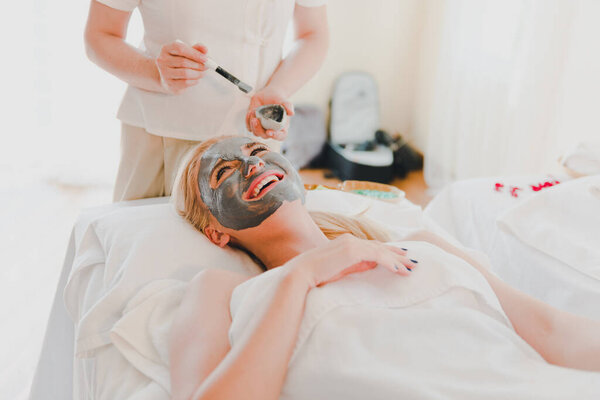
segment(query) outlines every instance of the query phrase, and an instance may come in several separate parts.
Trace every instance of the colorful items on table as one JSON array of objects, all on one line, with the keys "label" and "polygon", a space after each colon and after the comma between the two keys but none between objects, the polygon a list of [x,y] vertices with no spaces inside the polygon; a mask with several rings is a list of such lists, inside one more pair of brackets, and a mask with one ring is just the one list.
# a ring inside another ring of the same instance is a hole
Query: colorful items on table
[{"label": "colorful items on table", "polygon": [[394,199],[399,197],[397,193],[383,191],[366,189],[360,189],[356,190],[352,190],[352,193],[354,193],[370,197],[372,197],[380,199]]}]

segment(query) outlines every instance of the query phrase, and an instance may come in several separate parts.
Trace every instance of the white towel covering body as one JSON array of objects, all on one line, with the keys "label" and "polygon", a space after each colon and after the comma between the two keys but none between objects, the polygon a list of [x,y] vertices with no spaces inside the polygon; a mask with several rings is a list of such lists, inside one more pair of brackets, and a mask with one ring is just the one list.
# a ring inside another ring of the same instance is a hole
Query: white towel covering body
[{"label": "white towel covering body", "polygon": [[[600,399],[600,374],[558,367],[547,363],[513,329],[491,288],[480,273],[464,261],[429,244],[421,242],[402,242],[401,246],[409,249],[409,256],[418,260],[420,264],[409,277],[393,276],[391,272],[381,267],[362,273],[351,275],[339,281],[312,290],[309,294],[296,345],[288,369],[281,399],[392,399],[399,398],[422,399]],[[231,304],[233,323],[229,333],[233,347],[261,312],[284,270],[273,269],[242,284],[233,293]]]}]

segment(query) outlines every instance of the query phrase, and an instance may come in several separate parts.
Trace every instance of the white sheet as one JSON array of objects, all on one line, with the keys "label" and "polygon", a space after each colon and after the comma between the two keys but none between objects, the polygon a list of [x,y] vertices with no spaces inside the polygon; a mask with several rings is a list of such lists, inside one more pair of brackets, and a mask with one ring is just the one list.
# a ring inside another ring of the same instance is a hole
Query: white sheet
[{"label": "white sheet", "polygon": [[[492,269],[498,276],[511,285],[544,301],[558,308],[600,320],[600,281],[582,273],[559,260],[532,247],[506,231],[499,229],[496,222],[500,215],[537,195],[553,188],[545,188],[539,192],[525,191],[518,197],[513,197],[506,191],[495,191],[495,184],[500,182],[504,184],[504,188],[523,187],[549,180],[547,176],[529,176],[525,177],[502,177],[475,179],[456,182],[446,188],[430,202],[424,212],[425,216],[431,219],[465,246],[483,252],[490,258]],[[560,176],[559,181],[569,181]]]},{"label": "white sheet", "polygon": [[531,197],[510,209],[498,218],[499,227],[512,234],[528,245],[564,263],[572,268],[600,281],[600,198],[596,197],[595,192],[600,185],[600,175],[577,179],[552,187]]},{"label": "white sheet", "polygon": [[[419,267],[408,277],[393,276],[384,268],[353,275],[310,292],[281,398],[288,400],[315,398],[339,399],[442,398],[479,399],[565,399],[577,393],[577,399],[596,399],[600,394],[600,374],[555,367],[547,363],[515,333],[486,280],[464,261],[426,243],[402,241],[399,246],[408,248],[411,256],[420,259]],[[125,316],[114,329],[114,334],[125,335],[126,346],[117,345],[126,358],[133,361],[137,369],[145,372],[140,385],[151,392],[154,399],[168,399],[168,365],[165,352],[167,342],[165,334],[184,288],[179,281],[160,281],[147,286],[131,303]],[[284,271],[278,268],[252,278],[235,289],[230,304],[233,320],[229,335],[232,346],[236,345],[267,303]],[[151,378],[156,385],[150,386],[146,378]]]},{"label": "white sheet", "polygon": [[82,235],[91,221],[103,215],[118,209],[163,203],[167,201],[164,197],[111,204],[87,209],[82,211],[73,229],[57,288],[44,338],[43,347],[32,384],[29,399],[34,400],[58,399],[69,400],[73,398],[73,392],[78,389],[78,384],[84,381],[80,378],[81,363],[73,360],[73,353],[74,331],[72,322],[65,308],[63,300],[63,292],[69,276],[75,255],[75,249],[80,243]]},{"label": "white sheet", "polygon": [[[154,251],[165,262],[161,241],[151,240],[152,245],[144,244],[136,245],[137,251],[131,252],[125,247],[122,253],[131,265],[137,266],[132,271],[122,270],[122,266],[115,265],[112,270],[120,270],[117,282],[121,285],[127,284],[128,292],[116,291],[120,301],[108,301],[111,291],[102,291],[99,298],[92,288],[97,278],[105,286],[104,272],[72,282],[71,290],[80,295],[71,298],[79,302],[74,306],[81,310],[89,310],[89,305],[104,304],[106,315],[119,317],[107,325],[92,324],[87,328],[102,327],[99,331],[103,346],[95,347],[93,352],[94,358],[81,360],[82,370],[78,381],[79,390],[76,398],[89,398],[91,392],[95,399],[116,399],[146,398],[157,399],[166,398],[169,388],[165,349],[165,334],[170,324],[169,315],[177,306],[183,292],[184,284],[193,275],[189,270],[184,274],[173,274],[154,275],[153,270],[146,271],[138,258],[142,256],[141,260],[154,260]],[[308,194],[307,203],[308,209],[340,212],[351,215],[360,214],[366,215],[391,228],[401,237],[414,230],[426,228],[440,232],[436,224],[422,214],[421,209],[406,200],[396,205],[356,195],[333,191],[315,191]],[[91,226],[99,236],[90,242],[80,241],[79,250],[82,254],[86,242],[94,245],[87,248],[89,254],[102,253],[102,244],[112,243],[119,244],[117,238],[125,237],[133,226],[131,218],[142,224],[147,218],[167,218],[166,212],[158,207],[158,214],[153,216],[152,209],[146,208],[144,212],[134,209],[105,217],[104,221],[94,220]],[[169,251],[177,253],[177,240],[168,239]],[[121,383],[121,368],[128,377],[126,383]],[[96,270],[103,267],[86,262],[78,265],[88,265]],[[177,228],[166,232],[174,238]],[[127,283],[130,278],[136,285],[135,290]],[[189,252],[193,253],[193,248],[188,248]],[[94,228],[104,226],[103,230]],[[143,219],[140,213],[146,213]]]},{"label": "white sheet", "polygon": [[[515,333],[485,279],[465,262],[426,243],[402,242],[401,246],[409,249],[409,254],[419,260],[419,266],[409,278],[393,276],[384,268],[353,275],[309,293],[299,335],[288,370],[281,398],[287,400],[316,398],[339,399],[392,399],[396,398],[425,399],[453,398],[462,399],[566,399],[577,393],[578,399],[594,399],[600,397],[600,374],[570,370],[549,365]],[[230,341],[234,347],[265,304],[265,298],[271,295],[283,270],[272,270],[246,282],[235,289],[231,303],[233,321],[230,333]]]}]

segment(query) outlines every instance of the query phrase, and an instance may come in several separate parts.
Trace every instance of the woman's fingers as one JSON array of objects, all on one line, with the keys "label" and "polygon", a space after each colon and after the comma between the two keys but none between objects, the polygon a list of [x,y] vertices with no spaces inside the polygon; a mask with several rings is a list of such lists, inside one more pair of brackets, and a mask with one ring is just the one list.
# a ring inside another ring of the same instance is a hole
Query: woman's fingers
[{"label": "woman's fingers", "polygon": [[401,256],[391,251],[381,254],[378,261],[380,265],[388,269],[392,272],[397,274],[404,275],[404,276],[409,275],[412,270],[412,265],[405,256]]},{"label": "woman's fingers", "polygon": [[330,283],[340,279],[345,276],[355,273],[363,272],[374,268],[377,266],[377,262],[367,261],[361,261],[361,262],[354,264],[338,273],[324,282],[318,284],[317,286],[322,286],[328,283]]},{"label": "woman's fingers", "polygon": [[308,274],[311,287],[319,286],[337,280],[346,275],[364,271],[371,269],[378,265],[398,275],[409,276],[417,265],[417,261],[408,258],[406,249],[399,249],[379,242],[359,239],[349,234],[345,234],[331,241],[326,245],[311,250],[294,259],[293,264],[305,270]]},{"label": "woman's fingers", "polygon": [[405,256],[404,259],[408,261],[407,262],[406,264],[409,268],[413,269],[418,266],[419,261],[415,259],[408,254],[408,249],[404,248],[400,248],[393,246],[388,246],[391,250],[400,255]]},{"label": "woman's fingers", "polygon": [[387,245],[388,249],[389,249],[393,252],[401,256],[403,256],[404,263],[408,268],[413,269],[417,267],[418,265],[418,260],[414,259],[414,258],[409,256],[408,253],[408,249],[404,248],[401,248],[394,246]]},{"label": "woman's fingers", "polygon": [[406,255],[408,250],[401,248],[391,245],[385,245],[387,248],[397,254],[402,255]]},{"label": "woman's fingers", "polygon": [[406,250],[398,248],[393,246],[382,244],[378,242],[370,242],[374,247],[373,251],[378,263],[395,273],[403,275],[408,275],[417,265],[416,260],[412,260],[406,256]]}]

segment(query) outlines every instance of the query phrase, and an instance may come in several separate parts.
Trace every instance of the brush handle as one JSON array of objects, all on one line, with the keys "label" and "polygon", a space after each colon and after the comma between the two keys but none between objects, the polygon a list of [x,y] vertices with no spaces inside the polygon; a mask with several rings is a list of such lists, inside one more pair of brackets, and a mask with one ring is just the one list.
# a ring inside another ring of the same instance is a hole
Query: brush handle
[{"label": "brush handle", "polygon": [[203,65],[209,69],[213,70],[217,71],[216,70],[219,66],[216,62],[209,57],[207,56],[205,56],[206,60]]}]

